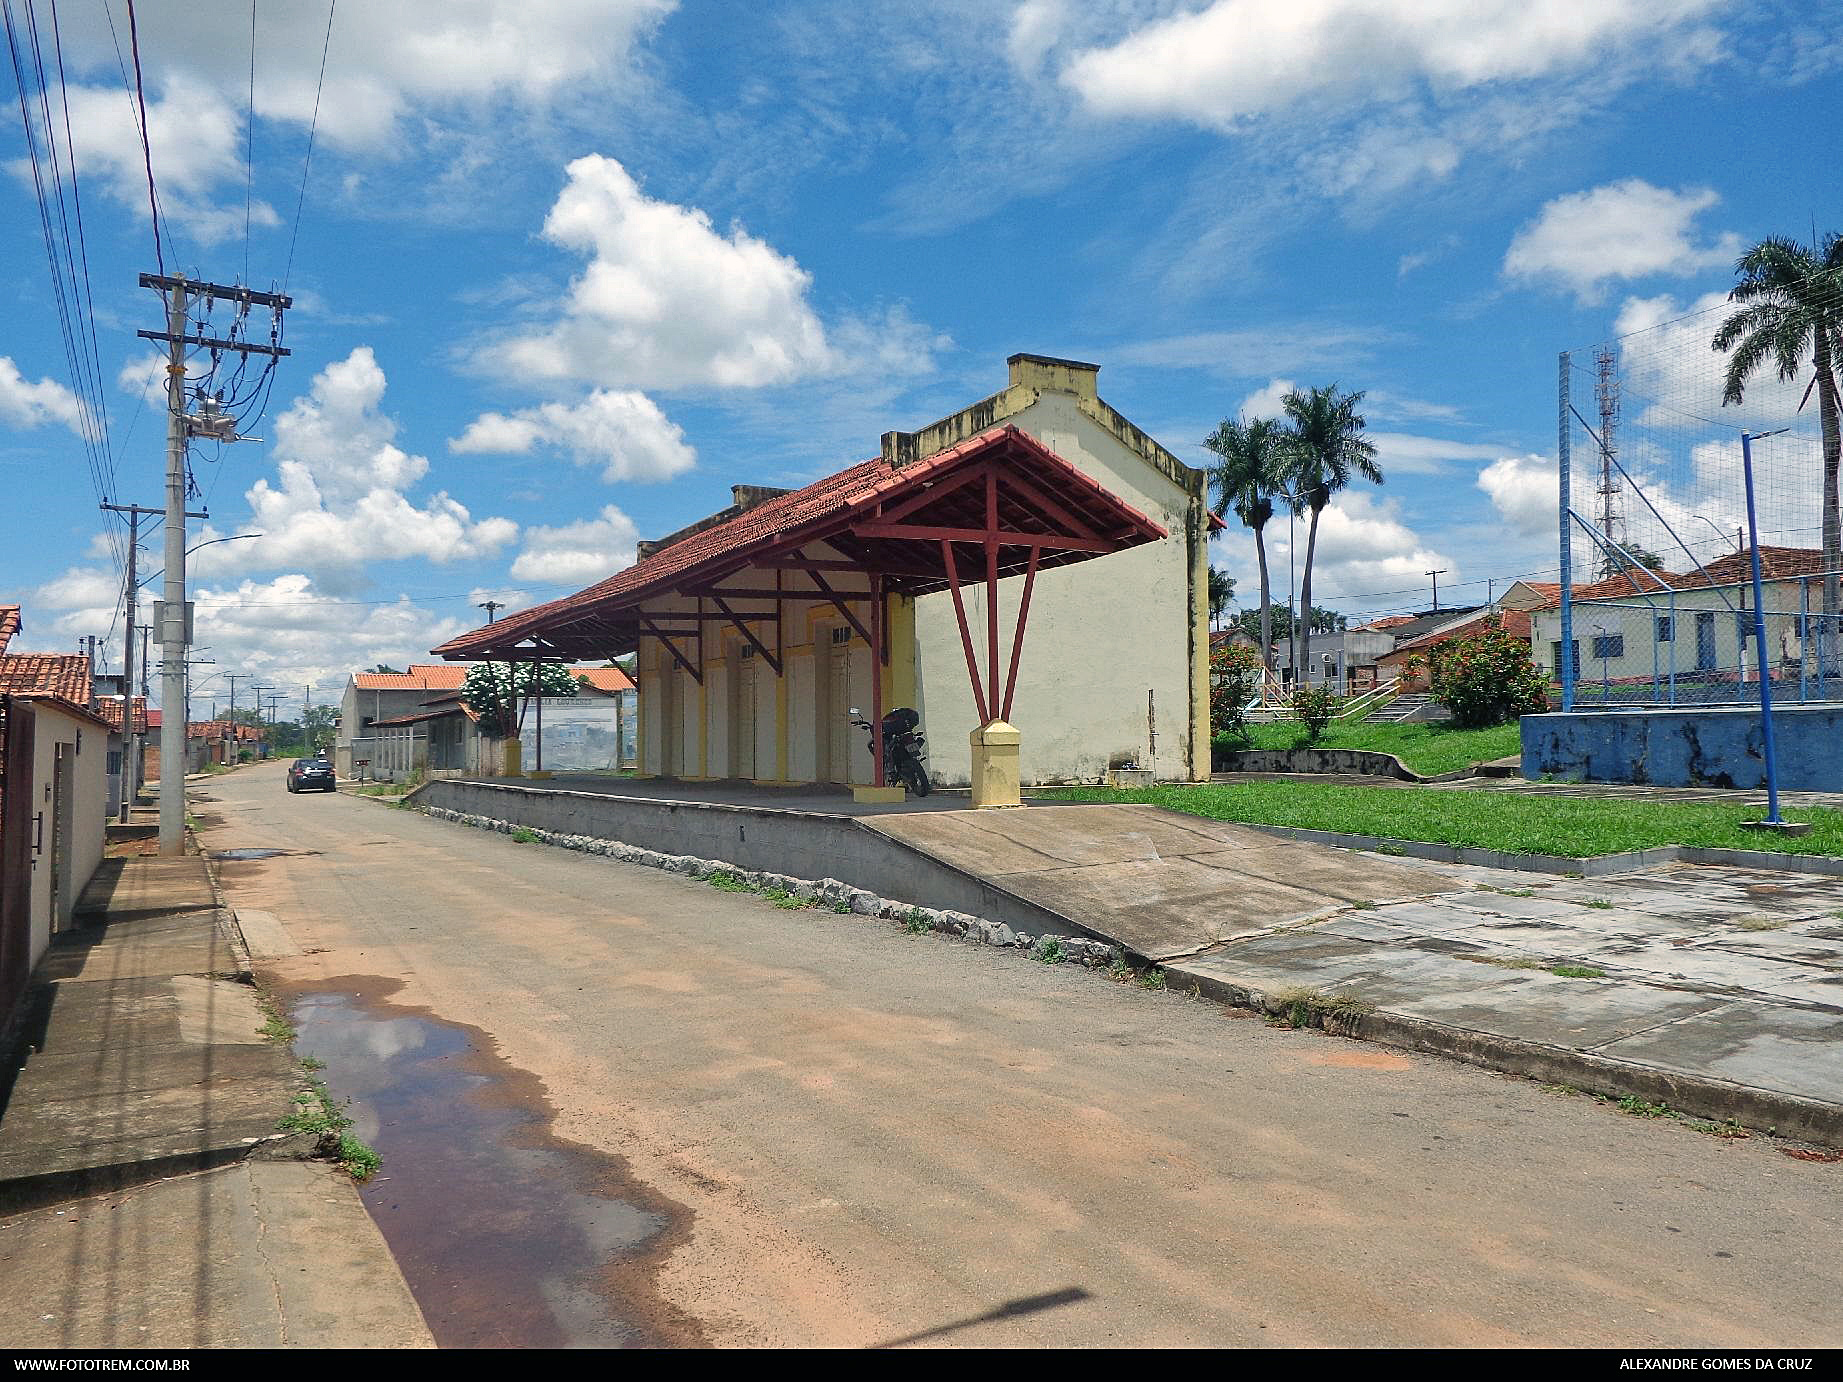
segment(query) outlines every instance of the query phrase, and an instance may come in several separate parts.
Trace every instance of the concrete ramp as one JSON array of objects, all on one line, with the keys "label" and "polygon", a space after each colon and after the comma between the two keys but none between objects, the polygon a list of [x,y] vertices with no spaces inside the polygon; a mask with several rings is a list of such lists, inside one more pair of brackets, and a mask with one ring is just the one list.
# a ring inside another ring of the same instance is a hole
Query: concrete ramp
[{"label": "concrete ramp", "polygon": [[1049,809],[912,813],[864,817],[862,824],[960,871],[976,876],[1152,960],[1174,958],[1226,939],[1340,906],[1421,896],[1431,891],[1428,873],[1347,851],[1281,839],[1247,828],[1141,805],[1067,805]]},{"label": "concrete ramp", "polygon": [[1038,802],[1016,810],[974,811],[942,793],[898,811],[854,809],[847,797],[692,784],[640,784],[622,778],[595,785],[446,779],[428,783],[416,795],[421,804],[467,815],[811,879],[834,878],[889,899],[968,913],[1031,933],[1083,933],[1119,943],[1142,958],[1160,960],[1183,956],[1225,939],[1359,902],[1407,899],[1450,889],[1426,870],[1149,806]]}]

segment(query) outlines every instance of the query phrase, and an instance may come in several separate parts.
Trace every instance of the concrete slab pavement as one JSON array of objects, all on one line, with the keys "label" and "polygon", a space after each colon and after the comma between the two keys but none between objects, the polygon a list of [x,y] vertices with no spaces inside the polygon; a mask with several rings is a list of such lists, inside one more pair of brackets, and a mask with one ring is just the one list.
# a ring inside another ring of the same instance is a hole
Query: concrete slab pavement
[{"label": "concrete slab pavement", "polygon": [[984,878],[1155,961],[1181,956],[1244,932],[1385,898],[1409,898],[1452,888],[1452,881],[1396,864],[1284,840],[1248,828],[1139,805],[1069,805],[1053,810],[912,813],[867,818],[864,824],[925,853]]},{"label": "concrete slab pavement", "polygon": [[1288,988],[1356,998],[1374,1010],[1356,1021],[1358,1033],[1398,1045],[1455,1054],[1485,1065],[1617,1095],[1634,1095],[1713,1119],[1728,1118],[1833,1145],[1843,1145],[1843,892],[1836,879],[1711,866],[1676,865],[1622,877],[1556,881],[1523,879],[1516,890],[1478,887],[1406,903],[1361,908],[1234,938],[1165,967],[1175,982],[1257,1005]]},{"label": "concrete slab pavement", "polygon": [[429,1346],[432,1340],[400,1273],[345,1173],[321,1162],[250,1159],[279,1151],[277,1125],[302,1081],[290,1050],[264,1035],[266,1017],[249,974],[235,916],[221,906],[203,856],[109,860],[85,892],[79,928],[58,936],[33,977],[9,1060],[0,1119],[0,1212],[14,1216],[0,1222],[0,1337],[16,1348],[180,1348],[246,1346]]},{"label": "concrete slab pavement", "polygon": [[300,1082],[288,1050],[262,1036],[265,1018],[241,957],[232,916],[219,908],[203,857],[107,860],[85,892],[81,926],[56,937],[32,979],[8,1069],[13,1073],[0,1121],[0,1205],[21,1205],[239,1160],[275,1130]]},{"label": "concrete slab pavement", "polygon": [[254,1161],[50,1206],[0,1219],[0,1328],[12,1349],[377,1348],[433,1347],[433,1340],[374,1224],[341,1172],[322,1162]]}]

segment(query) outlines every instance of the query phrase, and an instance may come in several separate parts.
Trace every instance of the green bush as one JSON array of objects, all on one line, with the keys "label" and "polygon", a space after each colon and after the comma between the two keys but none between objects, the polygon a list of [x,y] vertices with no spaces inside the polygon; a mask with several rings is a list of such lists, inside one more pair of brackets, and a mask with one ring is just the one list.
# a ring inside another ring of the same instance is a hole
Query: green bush
[{"label": "green bush", "polygon": [[1499,724],[1546,708],[1545,679],[1534,666],[1530,644],[1495,627],[1477,634],[1451,640],[1433,649],[1431,668],[1432,694],[1451,710],[1455,722],[1462,727],[1480,727]]},{"label": "green bush", "polygon": [[1295,691],[1289,703],[1294,716],[1306,730],[1306,744],[1315,744],[1330,722],[1335,712],[1338,698],[1328,689],[1306,686]]},{"label": "green bush", "polygon": [[1225,642],[1212,647],[1210,655],[1210,703],[1212,736],[1218,739],[1231,738],[1245,741],[1247,733],[1244,717],[1245,708],[1260,689],[1261,661],[1257,650],[1244,644]]}]

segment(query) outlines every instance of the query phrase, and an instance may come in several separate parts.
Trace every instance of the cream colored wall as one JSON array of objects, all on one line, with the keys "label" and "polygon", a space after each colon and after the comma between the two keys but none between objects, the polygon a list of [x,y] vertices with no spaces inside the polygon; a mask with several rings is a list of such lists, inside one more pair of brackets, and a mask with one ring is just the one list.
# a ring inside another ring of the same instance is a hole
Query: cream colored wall
[{"label": "cream colored wall", "polygon": [[[1083,413],[1072,394],[1046,393],[1008,420],[1169,532],[1165,540],[1038,574],[1033,592],[1011,720],[1021,733],[1021,772],[1024,783],[1100,778],[1115,756],[1135,756],[1163,779],[1186,780],[1192,773],[1194,613],[1190,597],[1194,563],[1186,532],[1191,496]],[[978,723],[951,593],[941,592],[916,601],[915,628],[923,728],[928,737],[929,769],[938,781],[961,785],[970,781],[969,734]],[[1023,579],[1019,576],[999,583],[999,692],[1002,700]],[[982,679],[987,675],[984,583],[962,589]],[[1150,759],[1147,692],[1155,693],[1157,757]]]},{"label": "cream colored wall", "polygon": [[[1199,592],[1208,568],[1200,505],[1187,489],[1096,417],[1113,416],[1091,398],[1041,389],[1023,391],[1031,401],[1006,419],[1168,530],[1166,540],[1038,574],[1011,718],[1021,732],[1023,781],[1098,780],[1113,760],[1134,759],[1170,781],[1207,773],[1207,607]],[[870,649],[855,637],[847,704],[830,704],[830,630],[844,621],[823,601],[788,601],[775,640],[773,623],[755,626],[764,643],[782,654],[784,679],[757,663],[757,778],[810,782],[825,775],[830,720],[854,705],[871,712]],[[977,720],[950,593],[890,602],[891,663],[885,680],[885,710],[908,704],[921,713],[932,775],[946,784],[966,784],[970,777],[969,735]],[[666,733],[682,743],[684,776],[733,776],[729,742],[734,709],[727,681],[741,637],[707,624],[703,688],[652,638],[641,647],[645,772],[671,772]],[[1001,697],[1024,579],[1014,576],[999,584]],[[850,781],[868,784],[875,772],[867,736],[855,729],[848,733]],[[983,674],[985,655],[985,590],[982,582],[963,590]],[[753,570],[725,581],[739,587],[772,585],[774,573]],[[808,576],[784,570],[783,590],[812,591]],[[683,598],[655,604],[669,624],[670,611],[698,608]],[[835,589],[861,592],[863,579],[834,576]],[[1148,691],[1156,717],[1156,748],[1148,715]],[[808,555],[838,555],[821,545]],[[668,682],[677,704],[665,704]]]},{"label": "cream colored wall", "polygon": [[[46,813],[42,836],[45,852],[33,854],[30,911],[30,964],[37,965],[55,932],[69,927],[76,901],[102,859],[107,801],[107,731],[101,726],[62,712],[46,701],[34,701],[34,768],[30,811]],[[60,742],[74,747],[70,763],[72,782],[70,868],[54,898],[52,894],[51,821],[52,798],[48,790],[54,779],[56,747]]]}]

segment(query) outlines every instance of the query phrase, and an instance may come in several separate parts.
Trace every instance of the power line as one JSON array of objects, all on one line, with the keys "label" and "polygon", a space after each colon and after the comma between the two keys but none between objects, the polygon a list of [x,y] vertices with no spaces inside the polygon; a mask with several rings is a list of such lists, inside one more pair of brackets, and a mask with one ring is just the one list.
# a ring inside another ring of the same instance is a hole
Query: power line
[{"label": "power line", "polygon": [[248,109],[246,124],[246,177],[244,281],[248,282],[253,190],[254,89],[256,57],[256,36],[257,14],[256,0],[250,0],[250,35]]},{"label": "power line", "polygon": [[159,212],[151,160],[151,151],[147,121],[142,70],[138,46],[138,35],[133,0],[126,0],[134,74],[135,97],[139,114],[139,123],[158,267],[161,275],[165,275]]},{"label": "power line", "polygon": [[283,278],[284,292],[290,280],[293,260],[301,222],[305,196],[317,130],[317,123],[337,0],[329,0],[328,15],[319,70],[300,187]]}]

